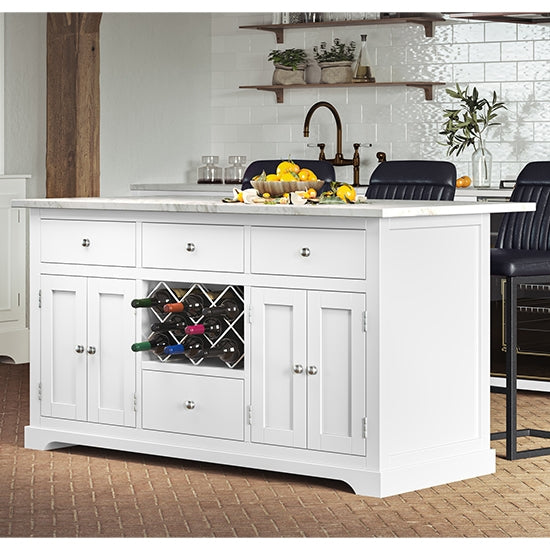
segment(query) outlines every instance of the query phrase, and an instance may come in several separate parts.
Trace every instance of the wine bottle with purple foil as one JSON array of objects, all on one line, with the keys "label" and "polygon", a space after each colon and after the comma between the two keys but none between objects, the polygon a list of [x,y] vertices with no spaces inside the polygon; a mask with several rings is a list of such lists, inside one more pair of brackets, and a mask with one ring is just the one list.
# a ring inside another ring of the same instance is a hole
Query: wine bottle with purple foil
[{"label": "wine bottle with purple foil", "polygon": [[239,316],[242,311],[242,303],[239,302],[231,297],[229,297],[222,300],[219,306],[213,306],[203,309],[202,312],[203,315],[211,316],[219,316],[223,317],[229,321],[233,321]]},{"label": "wine bottle with purple foil", "polygon": [[143,351],[149,351],[149,350],[158,355],[163,355],[165,347],[172,345],[175,341],[173,337],[169,334],[165,332],[156,332],[146,341],[134,343],[131,347],[132,351],[136,352]]},{"label": "wine bottle with purple foil", "polygon": [[166,321],[153,323],[151,326],[151,330],[155,332],[161,332],[172,331],[178,338],[182,337],[186,334],[185,330],[187,326],[192,324],[188,317],[184,315],[180,314],[172,314]]},{"label": "wine bottle with purple foil", "polygon": [[223,331],[223,324],[221,319],[211,316],[206,316],[202,321],[202,323],[194,325],[190,325],[185,328],[185,333],[189,335],[204,335],[208,337],[211,341],[217,340],[221,335]]},{"label": "wine bottle with purple foil", "polygon": [[167,345],[163,350],[164,354],[169,355],[175,355],[182,354],[191,360],[196,361],[202,358],[205,352],[205,344],[204,340],[198,337],[192,337],[187,339],[181,344]]},{"label": "wine bottle with purple foil", "polygon": [[185,289],[172,289],[172,294],[167,288],[159,288],[149,297],[132,300],[131,305],[134,308],[153,308],[162,314],[163,312],[163,307],[167,304],[176,302],[176,298],[182,297],[186,291]]},{"label": "wine bottle with purple foil", "polygon": [[219,343],[209,349],[205,352],[204,356],[210,358],[215,357],[220,359],[232,367],[237,363],[242,354],[241,345],[240,341],[227,337],[221,339]]},{"label": "wine bottle with purple foil", "polygon": [[204,296],[196,292],[190,292],[185,296],[181,302],[171,303],[164,304],[163,312],[168,313],[184,312],[191,317],[200,317],[204,306]]}]

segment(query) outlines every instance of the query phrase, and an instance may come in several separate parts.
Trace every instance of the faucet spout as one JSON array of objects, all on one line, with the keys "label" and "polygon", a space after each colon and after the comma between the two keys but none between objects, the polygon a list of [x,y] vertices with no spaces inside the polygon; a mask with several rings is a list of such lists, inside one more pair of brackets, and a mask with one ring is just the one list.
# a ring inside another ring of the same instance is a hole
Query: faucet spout
[{"label": "faucet spout", "polygon": [[309,127],[312,116],[316,110],[322,107],[329,109],[335,119],[336,127],[336,151],[334,159],[326,159],[322,149],[319,158],[321,160],[326,160],[335,166],[346,166],[353,165],[353,186],[359,185],[359,168],[360,162],[358,150],[360,144],[354,144],[355,153],[352,160],[344,158],[342,151],[342,123],[338,112],[333,105],[325,101],[319,101],[312,106],[307,113],[305,118],[303,132],[304,137],[309,137]]}]

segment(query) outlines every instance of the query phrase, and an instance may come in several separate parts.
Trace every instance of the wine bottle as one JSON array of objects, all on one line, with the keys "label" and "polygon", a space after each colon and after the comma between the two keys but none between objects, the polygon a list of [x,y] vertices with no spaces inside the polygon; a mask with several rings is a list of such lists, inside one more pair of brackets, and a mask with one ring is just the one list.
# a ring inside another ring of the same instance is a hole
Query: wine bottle
[{"label": "wine bottle", "polygon": [[200,316],[204,307],[204,298],[200,293],[192,292],[185,295],[182,302],[170,303],[166,303],[163,309],[166,313],[184,312],[191,317],[196,317]]},{"label": "wine bottle", "polygon": [[211,340],[216,340],[222,334],[223,330],[223,326],[221,320],[215,317],[209,316],[204,318],[201,324],[192,325],[185,327],[185,333],[189,335],[200,335],[204,334],[206,336]]},{"label": "wine bottle", "polygon": [[205,357],[216,357],[229,364],[232,365],[238,361],[242,354],[240,342],[232,338],[223,338],[219,343],[208,350],[204,354]]},{"label": "wine bottle", "polygon": [[221,304],[218,306],[213,306],[203,309],[202,312],[203,315],[207,315],[222,316],[230,321],[232,321],[238,317],[242,310],[242,304],[231,298],[227,298],[222,300]]},{"label": "wine bottle", "polygon": [[137,352],[150,350],[159,355],[164,354],[164,348],[172,344],[174,340],[168,333],[162,332],[156,332],[147,340],[142,342],[134,343],[131,347],[132,351]]},{"label": "wine bottle", "polygon": [[151,331],[158,332],[173,331],[183,336],[185,333],[185,328],[192,323],[187,317],[181,314],[172,314],[167,321],[153,323],[151,326]]},{"label": "wine bottle", "polygon": [[134,308],[154,308],[161,312],[163,311],[162,307],[166,304],[175,302],[174,294],[178,298],[182,297],[186,291],[185,289],[172,289],[172,294],[167,288],[159,288],[149,297],[132,300],[131,305]]},{"label": "wine bottle", "polygon": [[163,350],[166,355],[173,355],[182,354],[192,360],[196,360],[201,359],[204,355],[204,350],[205,348],[204,341],[199,338],[193,337],[186,340],[183,344],[171,345],[165,346]]}]

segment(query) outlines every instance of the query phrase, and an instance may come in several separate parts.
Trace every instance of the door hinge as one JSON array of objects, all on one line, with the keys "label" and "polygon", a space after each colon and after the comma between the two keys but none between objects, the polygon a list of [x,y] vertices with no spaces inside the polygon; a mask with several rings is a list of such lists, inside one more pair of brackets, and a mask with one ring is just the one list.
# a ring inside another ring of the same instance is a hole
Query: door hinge
[{"label": "door hinge", "polygon": [[250,405],[248,405],[247,410],[247,421],[248,425],[252,425],[252,406]]},{"label": "door hinge", "polygon": [[362,422],[362,430],[363,438],[367,439],[367,418],[365,417],[363,417]]},{"label": "door hinge", "polygon": [[136,412],[137,412],[137,395],[135,392],[133,395],[133,411]]},{"label": "door hinge", "polygon": [[42,384],[40,383],[38,383],[38,393],[37,391],[38,400],[41,401],[42,399]]},{"label": "door hinge", "polygon": [[365,311],[363,311],[362,319],[363,329],[364,332],[367,332],[367,312]]},{"label": "door hinge", "polygon": [[39,290],[38,293],[38,308],[41,308],[42,306],[42,299],[41,290]]}]

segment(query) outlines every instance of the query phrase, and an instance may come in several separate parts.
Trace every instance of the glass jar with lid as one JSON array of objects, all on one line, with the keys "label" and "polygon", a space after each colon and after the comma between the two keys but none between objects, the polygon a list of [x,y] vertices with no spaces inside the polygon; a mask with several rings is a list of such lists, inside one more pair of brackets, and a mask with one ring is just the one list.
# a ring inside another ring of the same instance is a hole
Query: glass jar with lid
[{"label": "glass jar with lid", "polygon": [[219,184],[223,183],[222,176],[222,168],[216,165],[219,161],[219,156],[202,156],[202,163],[205,165],[198,167],[198,176],[197,183],[202,183]]},{"label": "glass jar with lid", "polygon": [[246,156],[229,156],[228,161],[230,166],[226,167],[224,176],[225,184],[241,185],[245,170]]}]

